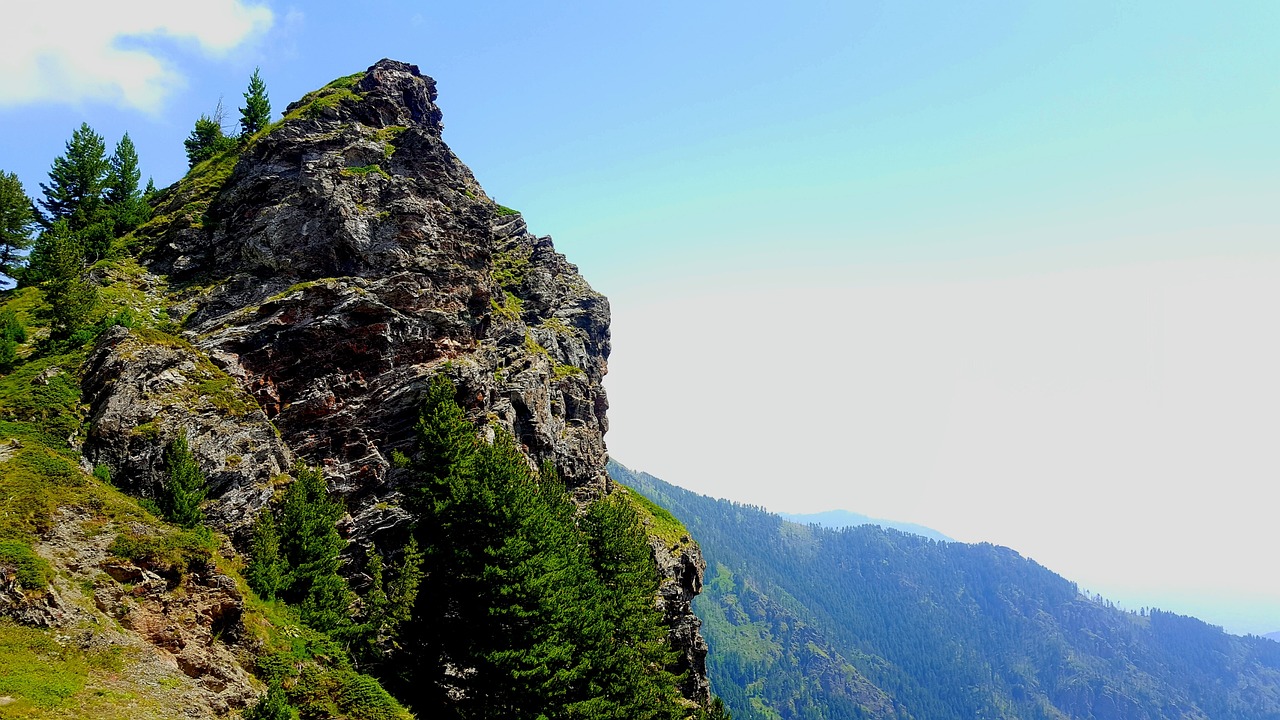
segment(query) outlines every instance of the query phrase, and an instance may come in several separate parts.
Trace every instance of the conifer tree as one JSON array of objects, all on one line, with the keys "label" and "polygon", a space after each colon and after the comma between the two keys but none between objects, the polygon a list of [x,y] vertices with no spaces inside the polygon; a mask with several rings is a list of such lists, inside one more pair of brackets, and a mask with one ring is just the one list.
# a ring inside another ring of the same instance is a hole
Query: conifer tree
[{"label": "conifer tree", "polygon": [[105,189],[104,196],[112,224],[112,235],[121,235],[131,231],[149,218],[150,210],[139,188],[140,174],[135,146],[126,132],[117,145],[108,162],[109,168],[104,185]]},{"label": "conifer tree", "polygon": [[79,233],[102,221],[104,208],[103,198],[104,186],[109,167],[105,152],[105,141],[86,122],[75,131],[66,145],[66,154],[55,158],[49,173],[50,183],[40,185],[45,198],[39,201],[45,213],[44,223],[47,227],[57,220],[66,220],[69,231]]},{"label": "conifer tree", "polygon": [[189,447],[185,432],[181,432],[167,445],[164,456],[167,477],[158,503],[167,520],[187,528],[195,528],[203,522],[204,516],[200,506],[207,495],[206,479]]},{"label": "conifer tree", "polygon": [[319,470],[300,466],[295,470],[296,478],[287,490],[275,519],[278,526],[280,553],[289,568],[278,596],[300,607],[304,622],[320,631],[342,631],[350,624],[349,609],[351,598],[346,582],[338,575],[339,555],[345,544],[335,525],[342,513],[342,505],[329,496],[324,478]]},{"label": "conifer tree", "polygon": [[15,279],[24,261],[23,252],[31,247],[33,242],[32,233],[36,224],[36,218],[31,201],[16,174],[0,172],[0,275]]},{"label": "conifer tree", "polygon": [[246,106],[240,109],[241,117],[240,121],[242,138],[247,138],[266,127],[270,120],[271,109],[265,85],[260,76],[260,68],[255,68],[254,72],[250,79],[248,88],[244,95]]},{"label": "conifer tree", "polygon": [[235,145],[234,139],[225,136],[221,124],[217,118],[202,114],[197,120],[194,128],[184,143],[190,167],[194,167],[198,164]]},{"label": "conifer tree", "polygon": [[58,220],[38,238],[32,253],[29,273],[24,273],[24,282],[29,277],[38,278],[44,291],[52,336],[61,339],[68,338],[87,325],[99,299],[97,288],[85,278],[85,253],[80,240],[71,231],[66,220]]},{"label": "conifer tree", "polygon": [[281,555],[279,534],[271,509],[267,508],[260,513],[254,524],[250,550],[250,558],[244,576],[251,589],[261,597],[270,600],[275,598],[283,586],[287,568]]}]

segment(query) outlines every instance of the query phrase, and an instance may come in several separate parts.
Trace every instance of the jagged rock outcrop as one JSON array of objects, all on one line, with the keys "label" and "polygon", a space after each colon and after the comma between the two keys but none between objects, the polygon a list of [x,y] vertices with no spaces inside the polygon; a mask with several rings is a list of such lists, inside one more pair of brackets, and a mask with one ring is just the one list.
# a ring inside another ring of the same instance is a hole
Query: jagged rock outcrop
[{"label": "jagged rock outcrop", "polygon": [[[449,374],[471,419],[509,429],[534,464],[552,460],[579,502],[588,502],[608,490],[605,444],[607,398],[602,384],[610,348],[608,303],[545,238],[532,235],[520,215],[494,202],[444,143],[434,81],[407,64],[383,59],[364,73],[341,79],[289,106],[284,121],[248,143],[225,173],[201,169],[163,197],[153,222],[139,230],[149,273],[169,283],[168,317],[181,320],[181,343],[123,329],[112,330],[88,362],[83,385],[93,425],[84,450],[90,462],[107,464],[122,485],[147,489],[159,483],[164,442],[183,430],[212,481],[210,518],[232,532],[240,531],[270,497],[272,479],[295,459],[321,468],[332,489],[344,494],[350,514],[341,527],[356,546],[370,542],[393,545],[403,534],[409,515],[397,507],[399,473],[391,463],[392,452],[411,447],[420,396],[431,376]],[[706,703],[705,649],[688,602],[700,587],[701,567],[693,552],[657,559],[666,580],[661,601],[689,671],[687,695]],[[215,387],[224,392],[215,398],[186,396],[191,389]]]},{"label": "jagged rock outcrop", "polygon": [[706,667],[707,645],[700,632],[701,622],[692,609],[693,598],[701,592],[706,563],[697,544],[686,535],[674,550],[659,538],[651,536],[650,543],[658,568],[664,579],[659,589],[659,604],[670,627],[671,643],[681,651],[677,671],[686,674],[682,690],[685,696],[704,706],[710,702],[710,689]]},{"label": "jagged rock outcrop", "polygon": [[164,479],[164,447],[182,431],[191,449],[208,477],[210,492],[219,499],[209,510],[209,522],[232,533],[243,530],[271,496],[271,479],[289,470],[290,454],[263,412],[236,382],[211,363],[208,357],[194,348],[161,335],[131,330],[118,326],[107,331],[86,364],[82,384],[83,398],[91,407],[90,430],[83,452],[95,464],[107,464],[117,485],[153,499]]}]

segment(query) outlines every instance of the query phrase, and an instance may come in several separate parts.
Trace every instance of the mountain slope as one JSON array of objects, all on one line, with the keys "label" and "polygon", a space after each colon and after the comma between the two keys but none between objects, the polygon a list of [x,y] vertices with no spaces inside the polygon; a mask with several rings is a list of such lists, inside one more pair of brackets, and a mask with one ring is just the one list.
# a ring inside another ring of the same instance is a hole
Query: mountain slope
[{"label": "mountain slope", "polygon": [[865,525],[874,525],[906,532],[941,541],[952,541],[953,539],[933,529],[914,523],[905,523],[875,518],[844,510],[833,510],[814,513],[778,513],[782,518],[795,523],[804,525],[815,524],[823,527],[835,529]]},{"label": "mountain slope", "polygon": [[[71,226],[40,236],[59,264],[26,276],[33,285],[0,294],[1,313],[25,330],[0,378],[0,717],[166,717],[182,704],[191,717],[222,717],[263,703],[265,717],[284,717],[289,704],[305,718],[404,718],[408,713],[373,676],[426,716],[484,717],[502,699],[506,718],[591,706],[594,716],[692,718],[710,707],[698,622],[689,608],[705,568],[695,542],[649,537],[605,475],[606,397],[601,383],[609,351],[609,304],[550,243],[528,231],[520,214],[491,200],[444,142],[434,82],[412,65],[385,60],[306,95],[267,129],[220,146],[153,201],[151,220],[90,255]],[[51,277],[86,298],[75,328],[52,325]],[[459,569],[490,603],[467,596],[433,560],[469,541],[471,564]],[[662,685],[646,703],[618,696],[637,677]],[[435,427],[426,420],[428,388],[448,388],[435,404],[453,423]],[[536,515],[554,518],[561,535],[543,544]],[[424,659],[410,685],[399,672],[409,651]],[[428,434],[448,427],[452,445],[432,445]],[[588,540],[577,514],[595,524]],[[569,623],[574,608],[593,620]],[[492,502],[504,492],[523,504]],[[434,644],[447,625],[450,645]],[[489,644],[465,643],[467,630]],[[620,619],[621,607],[644,608]]]},{"label": "mountain slope", "polygon": [[[718,578],[731,574],[736,588],[746,587],[786,608],[793,619],[815,629],[836,652],[912,717],[942,720],[975,718],[1218,719],[1260,720],[1280,717],[1280,645],[1260,638],[1232,636],[1201,621],[1164,612],[1129,613],[1081,595],[1075,585],[1005,547],[938,542],[870,525],[838,531],[794,525],[761,509],[697,495],[614,464],[613,476],[681,518],[702,546],[713,579],[695,607],[704,618],[714,690],[728,700],[737,717],[861,717],[858,712],[828,711],[819,699],[792,710],[803,693],[778,693],[778,668],[768,662],[744,662],[743,621],[725,623],[741,602],[722,589]],[[742,698],[765,709],[755,712]],[[730,677],[739,687],[724,687]]]}]

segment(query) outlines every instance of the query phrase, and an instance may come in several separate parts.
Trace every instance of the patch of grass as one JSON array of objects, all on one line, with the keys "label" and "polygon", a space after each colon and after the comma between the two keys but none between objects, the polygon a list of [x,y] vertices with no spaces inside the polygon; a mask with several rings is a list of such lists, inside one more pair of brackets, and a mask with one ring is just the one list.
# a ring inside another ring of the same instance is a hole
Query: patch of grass
[{"label": "patch of grass", "polygon": [[396,141],[401,134],[409,128],[405,126],[392,125],[378,129],[373,137],[384,144],[383,151],[384,159],[388,159],[392,158],[397,149]]},{"label": "patch of grass", "polygon": [[346,76],[340,77],[332,81],[325,86],[326,89],[332,88],[335,89],[349,89],[353,87],[364,77],[366,73],[362,71]]},{"label": "patch of grass", "polygon": [[377,174],[389,179],[390,175],[379,165],[375,163],[367,166],[356,166],[344,168],[341,172],[345,176],[354,176],[363,177],[372,174]]},{"label": "patch of grass", "polygon": [[518,247],[511,250],[494,253],[491,275],[496,282],[505,289],[514,289],[519,287],[523,282],[527,274],[533,249],[529,247]]},{"label": "patch of grass", "polygon": [[34,552],[30,545],[20,540],[0,540],[0,565],[12,568],[20,585],[26,590],[41,590],[48,586],[54,577],[54,573],[48,562]]},{"label": "patch of grass", "polygon": [[523,304],[521,299],[508,291],[504,293],[503,301],[500,303],[495,299],[491,299],[491,307],[495,314],[509,321],[519,321],[523,311]]},{"label": "patch of grass", "polygon": [[213,555],[219,544],[213,533],[204,526],[191,529],[174,529],[158,532],[139,532],[129,530],[118,535],[107,550],[115,556],[133,561],[137,565],[154,571],[172,580],[178,580],[192,569],[205,569],[213,564]]},{"label": "patch of grass", "polygon": [[152,243],[170,233],[189,228],[202,228],[210,205],[227,181],[240,158],[241,148],[238,144],[215,155],[191,168],[183,179],[162,193],[150,220],[135,230],[133,234],[139,242]]},{"label": "patch of grass", "polygon": [[18,625],[7,619],[0,619],[0,694],[15,698],[15,703],[0,707],[0,717],[24,718],[31,709],[49,709],[61,706],[82,689],[90,668],[83,657],[60,646],[47,632]]},{"label": "patch of grass", "polygon": [[585,372],[582,368],[572,365],[554,362],[553,369],[553,377],[558,380],[575,376],[585,376]]},{"label": "patch of grass", "polygon": [[667,510],[657,505],[636,490],[623,486],[627,491],[625,496],[636,510],[647,532],[652,536],[658,537],[672,549],[676,549],[688,542],[689,534],[684,525]]},{"label": "patch of grass", "polygon": [[199,382],[195,387],[195,391],[198,397],[208,401],[214,406],[230,417],[243,417],[251,413],[255,406],[234,380],[220,371],[217,376]]},{"label": "patch of grass", "polygon": [[25,425],[27,432],[21,432],[15,427],[6,432],[0,429],[0,436],[19,437],[36,433],[32,439],[59,449],[70,449],[69,441],[81,434],[85,417],[77,376],[79,369],[85,358],[85,351],[81,349],[70,353],[31,360],[18,366],[10,373],[0,378],[0,420]]},{"label": "patch of grass", "polygon": [[500,217],[515,215],[519,215],[520,212],[504,205],[498,204],[496,207],[496,215]]}]

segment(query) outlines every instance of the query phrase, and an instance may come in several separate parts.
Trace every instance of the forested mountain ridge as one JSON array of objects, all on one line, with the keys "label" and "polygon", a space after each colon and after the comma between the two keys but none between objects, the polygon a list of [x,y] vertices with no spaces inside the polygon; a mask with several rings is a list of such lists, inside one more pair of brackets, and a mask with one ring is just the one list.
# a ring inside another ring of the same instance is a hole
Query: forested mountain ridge
[{"label": "forested mountain ridge", "polygon": [[[792,524],[762,509],[698,495],[613,463],[612,476],[681,518],[699,541],[709,565],[707,586],[695,604],[710,648],[708,660],[714,692],[725,699],[736,718],[820,718],[907,717],[936,719],[1001,718],[1156,720],[1280,718],[1280,645],[1262,638],[1233,636],[1198,620],[1156,610],[1134,614],[1081,594],[1077,586],[1006,547],[941,542],[871,526],[834,530]],[[818,652],[843,661],[892,701],[887,706],[832,701],[806,669],[805,657]],[[799,649],[789,636],[797,626],[813,632],[813,646]],[[769,610],[745,612],[752,602]]]},{"label": "forested mountain ridge", "polygon": [[528,231],[520,214],[493,201],[443,142],[434,82],[412,65],[385,60],[306,95],[268,125],[264,81],[254,74],[241,135],[226,137],[215,119],[202,116],[186,146],[192,167],[184,179],[159,193],[126,189],[138,220],[118,223],[102,180],[111,166],[87,123],[53,165],[59,176],[88,178],[42,221],[30,257],[3,270],[20,285],[0,295],[0,624],[0,717],[243,717],[258,720],[437,717],[716,718],[707,690],[702,643],[689,603],[701,584],[702,557],[683,531],[659,533],[646,506],[607,480],[603,439],[608,404],[601,383],[609,350],[609,304],[552,245]]}]

